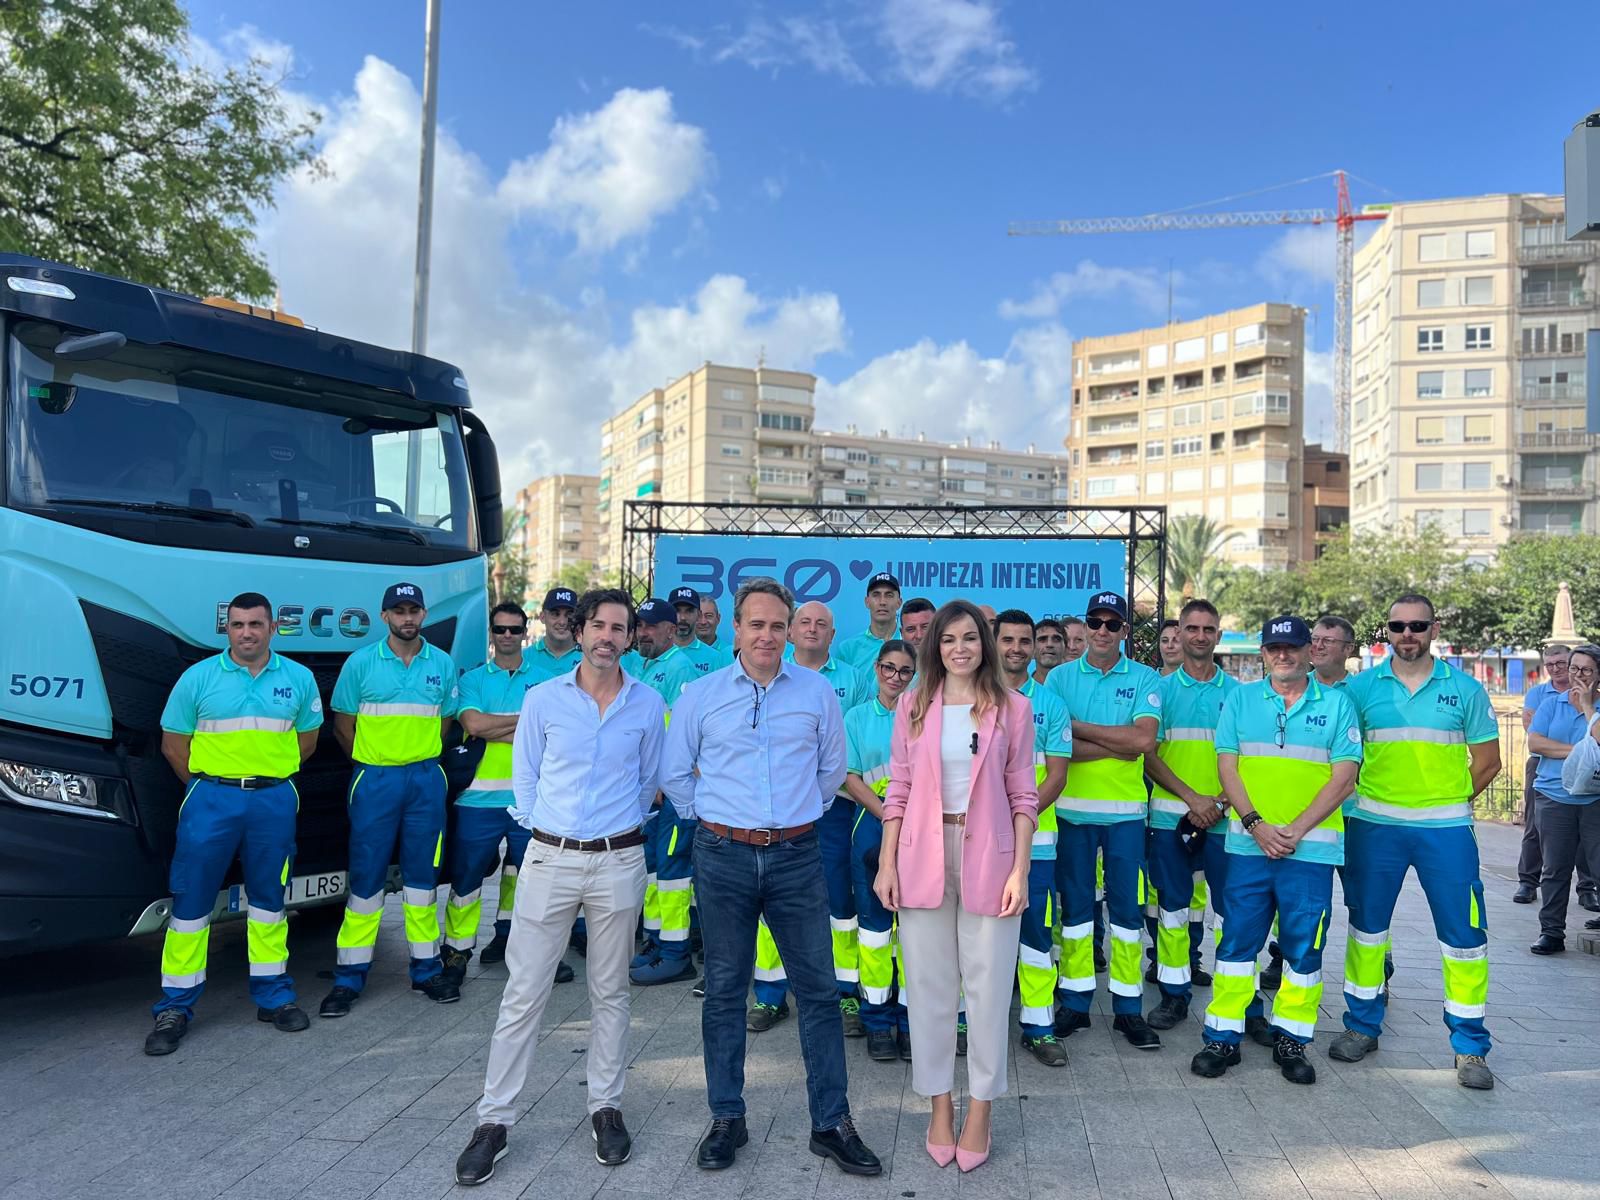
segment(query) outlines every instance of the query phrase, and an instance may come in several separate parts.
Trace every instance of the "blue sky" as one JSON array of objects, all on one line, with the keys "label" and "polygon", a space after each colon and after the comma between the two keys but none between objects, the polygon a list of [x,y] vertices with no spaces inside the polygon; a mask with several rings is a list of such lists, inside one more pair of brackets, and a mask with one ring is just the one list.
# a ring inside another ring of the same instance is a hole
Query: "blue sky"
[{"label": "blue sky", "polygon": [[[1271,229],[1044,239],[1006,238],[1008,220],[1143,213],[1191,205],[1347,167],[1357,202],[1561,188],[1561,138],[1595,102],[1592,65],[1563,45],[1592,19],[1591,5],[1545,3],[1536,22],[1499,3],[1401,4],[1374,11],[1244,3],[1227,6],[1008,4],[995,0],[862,0],[846,5],[446,3],[442,37],[439,183],[430,351],[463,366],[515,477],[596,465],[599,416],[706,359],[797,367],[819,374],[819,423],[1060,446],[1070,340],[1163,321],[1171,270],[1177,318],[1270,299],[1317,307],[1307,436],[1327,421],[1333,254],[1327,231]],[[329,179],[291,179],[260,232],[291,310],[322,326],[398,346],[408,342],[423,4],[284,0],[274,5],[192,4],[201,52],[232,60],[254,52],[284,71],[295,102],[321,110]],[[1333,206],[1329,179],[1218,205],[1222,208]]]}]

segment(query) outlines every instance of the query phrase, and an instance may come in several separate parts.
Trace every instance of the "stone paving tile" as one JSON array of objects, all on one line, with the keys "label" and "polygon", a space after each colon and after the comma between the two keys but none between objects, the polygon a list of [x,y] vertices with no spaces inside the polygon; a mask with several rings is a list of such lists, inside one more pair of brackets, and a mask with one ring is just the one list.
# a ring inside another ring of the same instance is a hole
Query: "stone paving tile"
[{"label": "stone paving tile", "polygon": [[[0,1200],[404,1200],[692,1196],[697,1200],[922,1200],[1128,1197],[1203,1200],[1258,1196],[1526,1200],[1600,1197],[1600,960],[1575,952],[1550,962],[1527,954],[1538,925],[1531,908],[1510,904],[1519,830],[1481,825],[1491,939],[1490,1018],[1497,1089],[1471,1094],[1456,1086],[1442,1009],[1437,942],[1418,888],[1410,883],[1393,921],[1397,968],[1381,1051],[1362,1064],[1333,1063],[1321,1052],[1342,1027],[1343,919],[1329,933],[1311,1089],[1285,1084],[1264,1050],[1246,1043],[1244,1063],[1220,1080],[1196,1079],[1186,1067],[1199,1042],[1206,991],[1157,1053],[1137,1053],[1111,1032],[1108,996],[1096,996],[1093,1027],[1067,1040],[1068,1068],[1048,1070],[1012,1045],[1010,1092],[995,1103],[992,1161],[971,1176],[936,1167],[923,1150],[929,1103],[911,1090],[908,1065],[870,1063],[860,1041],[847,1045],[855,1119],[888,1168],[879,1179],[852,1179],[808,1152],[809,1115],[794,1020],[748,1040],[746,1101],[752,1141],[728,1172],[699,1172],[693,1152],[708,1123],[700,1045],[700,1008],[685,985],[635,990],[625,1115],[636,1142],[632,1162],[613,1170],[595,1163],[586,1102],[588,1011],[581,958],[570,956],[581,982],[554,989],[508,1154],[487,1186],[455,1188],[452,1165],[471,1135],[505,967],[473,964],[460,1004],[435,1006],[408,988],[398,900],[387,911],[369,987],[350,1017],[289,1038],[253,1020],[240,926],[214,933],[210,980],[192,1031],[177,1055],[149,1060],[139,1052],[157,979],[159,941],[147,939],[13,962],[0,986],[9,1019],[0,1035]],[[290,934],[303,1005],[312,1010],[328,985],[333,930],[295,921]],[[965,1065],[957,1063],[957,1100],[964,1099]]]}]

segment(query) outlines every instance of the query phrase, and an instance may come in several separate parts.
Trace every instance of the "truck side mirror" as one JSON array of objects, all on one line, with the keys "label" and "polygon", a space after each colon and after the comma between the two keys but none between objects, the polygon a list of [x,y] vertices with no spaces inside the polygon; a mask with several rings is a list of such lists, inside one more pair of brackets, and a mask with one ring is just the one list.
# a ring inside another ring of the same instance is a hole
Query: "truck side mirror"
[{"label": "truck side mirror", "polygon": [[472,480],[474,504],[482,547],[486,554],[492,554],[499,549],[503,541],[503,524],[500,474],[496,447],[483,422],[469,410],[461,410],[460,415],[465,432],[464,445]]}]

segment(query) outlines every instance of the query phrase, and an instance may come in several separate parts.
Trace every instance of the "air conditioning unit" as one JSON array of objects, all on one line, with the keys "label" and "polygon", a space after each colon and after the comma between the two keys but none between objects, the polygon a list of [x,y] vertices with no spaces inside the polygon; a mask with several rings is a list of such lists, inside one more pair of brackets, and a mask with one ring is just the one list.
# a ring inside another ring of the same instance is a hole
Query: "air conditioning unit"
[{"label": "air conditioning unit", "polygon": [[1499,518],[1499,522],[1502,526],[1511,527],[1516,524],[1515,518],[1509,514],[1502,514]]}]

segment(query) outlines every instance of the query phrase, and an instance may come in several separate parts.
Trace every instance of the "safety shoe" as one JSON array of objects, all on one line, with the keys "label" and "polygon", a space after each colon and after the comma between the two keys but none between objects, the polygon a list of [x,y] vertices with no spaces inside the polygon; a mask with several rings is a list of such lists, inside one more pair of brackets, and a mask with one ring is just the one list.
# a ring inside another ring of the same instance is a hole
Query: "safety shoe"
[{"label": "safety shoe", "polygon": [[871,1060],[881,1062],[896,1061],[899,1056],[895,1031],[885,1030],[868,1030],[866,1037],[868,1055]]},{"label": "safety shoe", "polygon": [[1600,893],[1593,889],[1579,889],[1578,894],[1578,904],[1584,909],[1593,912],[1600,912]]},{"label": "safety shoe", "polygon": [[1020,1042],[1023,1048],[1029,1051],[1036,1060],[1046,1067],[1064,1067],[1068,1065],[1068,1057],[1065,1050],[1053,1034],[1046,1034],[1035,1037],[1023,1033]]},{"label": "safety shoe", "polygon": [[278,1030],[284,1032],[296,1032],[306,1030],[310,1025],[309,1017],[294,1003],[288,1003],[274,1009],[258,1008],[257,1021],[271,1023]]},{"label": "safety shoe", "polygon": [[866,1030],[861,1021],[859,1000],[854,997],[840,997],[839,1004],[844,1038],[861,1038],[866,1036]]},{"label": "safety shoe", "polygon": [[500,963],[504,961],[508,939],[508,934],[503,934],[497,930],[491,941],[479,954],[480,962],[486,965]]},{"label": "safety shoe", "polygon": [[897,1047],[900,1059],[905,1062],[912,1062],[912,1045],[908,1029],[900,1029],[896,1035]]},{"label": "safety shoe", "polygon": [[698,979],[691,990],[695,997],[703,999],[706,994],[706,978],[703,973]]},{"label": "safety shoe", "polygon": [[601,1165],[613,1166],[625,1163],[631,1154],[631,1137],[625,1127],[619,1110],[608,1107],[599,1110],[592,1115],[591,1120],[596,1159]]},{"label": "safety shoe", "polygon": [[1530,946],[1530,952],[1535,955],[1546,956],[1564,953],[1566,948],[1564,938],[1542,933],[1535,943]]},{"label": "safety shoe", "polygon": [[966,1022],[958,1022],[956,1030],[956,1043],[955,1054],[960,1057],[965,1057],[968,1052],[968,1028]]},{"label": "safety shoe", "polygon": [[1191,1073],[1206,1078],[1218,1078],[1224,1075],[1228,1067],[1239,1065],[1243,1059],[1238,1045],[1207,1040],[1203,1044],[1202,1049],[1191,1059]]},{"label": "safety shoe", "polygon": [[1511,898],[1515,904],[1531,904],[1536,900],[1537,896],[1536,888],[1529,884],[1520,884]]},{"label": "safety shoe", "polygon": [[173,1009],[163,1011],[156,1016],[154,1029],[147,1035],[144,1044],[144,1054],[152,1056],[162,1056],[174,1052],[187,1031],[189,1020],[183,1013]]},{"label": "safety shoe", "polygon": [[748,1133],[745,1117],[730,1118],[714,1118],[708,1131],[699,1144],[696,1159],[697,1166],[706,1170],[719,1170],[728,1168],[734,1165],[737,1149],[748,1143]]},{"label": "safety shoe", "polygon": [[638,951],[630,961],[630,970],[648,966],[661,957],[660,943],[657,939],[647,936],[641,942]]},{"label": "safety shoe", "polygon": [[632,983],[638,986],[653,986],[667,984],[696,979],[696,969],[688,957],[670,957],[662,955],[648,965],[630,969],[629,975]]},{"label": "safety shoe", "polygon": [[458,988],[464,983],[466,971],[472,956],[471,951],[464,951],[446,946],[442,951],[442,962],[441,977],[451,980]]},{"label": "safety shoe", "polygon": [[1347,1030],[1332,1042],[1327,1051],[1327,1056],[1331,1059],[1352,1063],[1361,1061],[1367,1054],[1375,1052],[1379,1049],[1379,1039],[1351,1030]]},{"label": "safety shoe", "polygon": [[757,1002],[747,1012],[747,1030],[758,1033],[765,1032],[790,1015],[790,1010],[786,1002],[781,1002],[778,1006]]},{"label": "safety shoe", "polygon": [[333,988],[320,1004],[319,1016],[323,1018],[338,1018],[348,1015],[353,1005],[360,998],[360,993],[353,989],[339,984]]},{"label": "safety shoe", "polygon": [[1304,1045],[1288,1035],[1282,1035],[1277,1038],[1273,1051],[1273,1061],[1280,1066],[1281,1073],[1285,1079],[1293,1083],[1306,1085],[1315,1084],[1316,1074],[1314,1067],[1306,1057]]},{"label": "safety shoe", "polygon": [[1492,1090],[1494,1086],[1494,1078],[1486,1064],[1485,1058],[1480,1055],[1470,1055],[1457,1054],[1455,1060],[1458,1083],[1463,1087],[1476,1090]]},{"label": "safety shoe", "polygon": [[557,984],[572,982],[575,978],[575,973],[572,967],[563,960],[558,960],[554,973],[553,982]]},{"label": "safety shoe", "polygon": [[1076,1032],[1091,1027],[1091,1015],[1062,1007],[1058,1007],[1055,1013],[1053,1023],[1053,1033],[1058,1039],[1069,1037]]},{"label": "safety shoe", "polygon": [[862,1176],[876,1176],[882,1173],[882,1163],[860,1138],[851,1118],[846,1116],[836,1128],[828,1130],[812,1129],[808,1147],[814,1155],[833,1160],[838,1168],[848,1174]]},{"label": "safety shoe", "polygon": [[1188,998],[1174,995],[1164,995],[1159,1003],[1148,1015],[1147,1022],[1151,1028],[1158,1030],[1169,1030],[1185,1020],[1188,1016],[1190,1005]]},{"label": "safety shoe", "polygon": [[1122,1033],[1131,1046],[1140,1050],[1158,1050],[1161,1046],[1160,1037],[1148,1024],[1141,1014],[1125,1014],[1114,1017],[1113,1028],[1116,1032]]},{"label": "safety shoe", "polygon": [[457,1159],[455,1173],[457,1183],[466,1186],[475,1186],[486,1182],[493,1177],[496,1163],[507,1154],[507,1127],[499,1124],[487,1123],[477,1127],[468,1145]]},{"label": "safety shoe", "polygon": [[1190,982],[1192,987],[1201,987],[1208,988],[1213,985],[1213,975],[1203,968],[1201,958],[1197,955],[1191,958]]},{"label": "safety shoe", "polygon": [[460,1000],[460,986],[440,974],[421,981],[414,981],[411,986],[413,990],[423,993],[427,998],[441,1004],[454,1003]]},{"label": "safety shoe", "polygon": [[1276,942],[1269,944],[1269,962],[1267,967],[1260,972],[1259,981],[1259,989],[1265,991],[1277,991],[1281,985],[1284,962]]},{"label": "safety shoe", "polygon": [[1245,1029],[1246,1035],[1256,1044],[1265,1048],[1271,1048],[1275,1045],[1276,1036],[1268,1020],[1263,1016],[1246,1016]]}]

